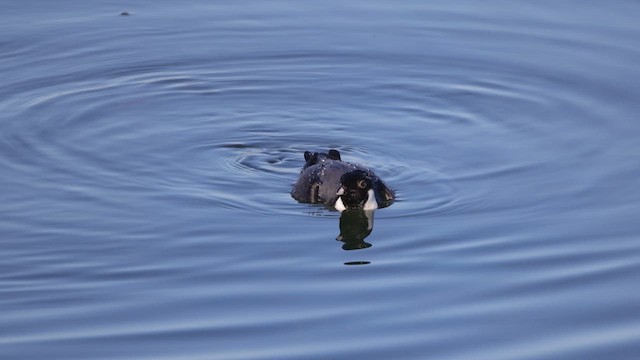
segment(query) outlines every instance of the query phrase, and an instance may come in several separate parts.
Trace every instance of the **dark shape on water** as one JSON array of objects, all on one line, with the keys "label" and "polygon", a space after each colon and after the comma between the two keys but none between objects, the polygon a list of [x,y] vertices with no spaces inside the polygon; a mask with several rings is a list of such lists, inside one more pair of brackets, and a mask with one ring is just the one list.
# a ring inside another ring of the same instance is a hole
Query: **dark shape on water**
[{"label": "dark shape on water", "polygon": [[305,151],[304,156],[306,162],[302,169],[298,179],[292,189],[291,194],[293,198],[302,203],[321,204],[333,207],[341,212],[347,209],[356,209],[373,210],[391,205],[395,198],[394,192],[371,170],[358,164],[342,161],[339,151],[332,149],[326,153],[322,153]]},{"label": "dark shape on water", "polygon": [[363,249],[373,246],[363,240],[370,235],[373,228],[373,222],[374,210],[346,210],[341,213],[339,226],[340,230],[340,235],[335,239],[344,243],[342,247],[345,250],[352,250]]},{"label": "dark shape on water", "polygon": [[345,262],[344,265],[352,266],[355,265],[367,265],[371,263],[370,261],[348,261],[350,262]]},{"label": "dark shape on water", "polygon": [[128,16],[131,14],[129,13],[130,12],[124,11],[120,13],[120,16]]}]

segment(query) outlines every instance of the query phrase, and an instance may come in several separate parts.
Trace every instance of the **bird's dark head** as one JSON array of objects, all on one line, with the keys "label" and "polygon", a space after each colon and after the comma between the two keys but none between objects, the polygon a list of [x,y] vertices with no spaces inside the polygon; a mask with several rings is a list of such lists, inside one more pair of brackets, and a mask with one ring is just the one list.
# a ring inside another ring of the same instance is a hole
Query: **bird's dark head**
[{"label": "bird's dark head", "polygon": [[378,207],[373,188],[373,181],[369,175],[364,171],[360,170],[354,170],[342,175],[340,182],[341,186],[337,192],[338,198],[335,206],[337,210],[342,211],[346,209],[355,209],[374,210],[378,208]]}]

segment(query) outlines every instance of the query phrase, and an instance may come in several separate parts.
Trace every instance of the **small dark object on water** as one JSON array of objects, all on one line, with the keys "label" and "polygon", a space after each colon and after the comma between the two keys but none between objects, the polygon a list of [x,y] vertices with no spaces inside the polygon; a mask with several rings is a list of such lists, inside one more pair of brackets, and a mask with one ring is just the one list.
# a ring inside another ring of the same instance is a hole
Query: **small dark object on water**
[{"label": "small dark object on water", "polygon": [[120,13],[120,16],[128,16],[131,14],[129,13],[130,12],[124,11]]},{"label": "small dark object on water", "polygon": [[371,263],[370,261],[352,261],[348,262],[345,262],[344,265],[367,265]]}]

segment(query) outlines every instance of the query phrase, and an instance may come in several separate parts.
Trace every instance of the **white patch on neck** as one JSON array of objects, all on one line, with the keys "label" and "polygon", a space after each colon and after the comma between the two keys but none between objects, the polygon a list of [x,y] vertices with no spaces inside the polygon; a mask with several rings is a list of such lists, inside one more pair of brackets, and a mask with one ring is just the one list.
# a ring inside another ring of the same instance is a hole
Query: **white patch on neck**
[{"label": "white patch on neck", "polygon": [[342,197],[338,197],[338,198],[334,206],[336,209],[337,210],[341,212],[347,209],[343,202],[341,198]]},{"label": "white patch on neck", "polygon": [[[367,200],[363,206],[363,210],[374,210],[378,209],[378,204],[375,198],[375,195],[372,188],[367,193]],[[335,209],[341,212],[347,209],[343,202],[341,197],[339,196],[334,205]]]},{"label": "white patch on neck", "polygon": [[363,210],[374,210],[378,208],[378,203],[377,203],[373,189],[369,189],[367,193],[368,197],[368,198],[366,202],[363,207]]}]

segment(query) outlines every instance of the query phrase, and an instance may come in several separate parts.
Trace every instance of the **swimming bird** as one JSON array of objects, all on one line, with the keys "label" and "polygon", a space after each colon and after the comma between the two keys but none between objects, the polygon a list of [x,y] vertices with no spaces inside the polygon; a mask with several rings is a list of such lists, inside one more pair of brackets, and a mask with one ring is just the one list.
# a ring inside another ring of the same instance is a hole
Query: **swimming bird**
[{"label": "swimming bird", "polygon": [[373,171],[360,165],[342,161],[341,156],[338,150],[332,149],[326,153],[322,153],[305,151],[304,158],[306,162],[301,171],[298,180],[294,185],[291,192],[292,197],[301,203],[320,203],[334,208],[339,211],[343,211],[347,209],[354,209],[373,210],[391,205],[395,199],[395,194]]}]

